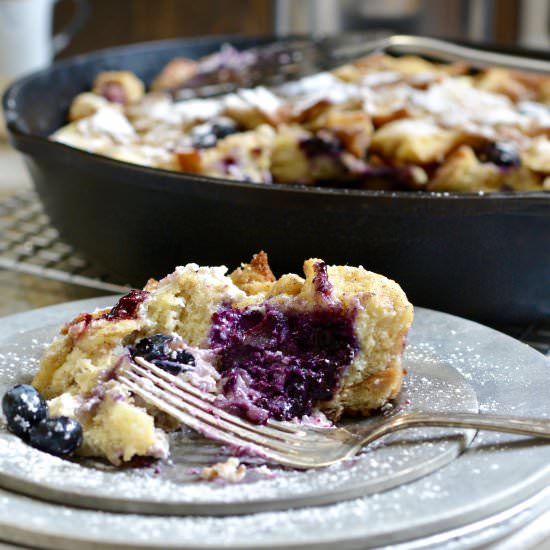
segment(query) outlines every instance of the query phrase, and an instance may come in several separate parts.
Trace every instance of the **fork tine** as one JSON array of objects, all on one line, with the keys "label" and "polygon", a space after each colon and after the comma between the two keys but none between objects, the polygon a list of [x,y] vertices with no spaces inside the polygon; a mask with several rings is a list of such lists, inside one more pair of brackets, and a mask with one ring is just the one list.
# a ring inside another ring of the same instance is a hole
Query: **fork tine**
[{"label": "fork tine", "polygon": [[[207,400],[211,402],[215,401],[215,396],[200,390],[191,384],[182,380],[181,378],[173,375],[140,357],[135,357],[133,364],[130,364],[130,368],[134,368],[135,364],[141,366],[148,371],[167,381],[183,390],[192,394],[203,400]],[[299,426],[294,426],[284,422],[276,421],[270,419],[267,423],[274,426],[274,429],[291,433],[303,433],[303,429]]]},{"label": "fork tine", "polygon": [[326,465],[319,461],[319,452],[311,453],[303,451],[295,455],[290,454],[286,451],[280,451],[272,448],[259,445],[252,441],[245,440],[215,425],[207,424],[191,414],[185,412],[178,408],[172,406],[166,402],[164,393],[162,399],[157,398],[154,394],[128,379],[124,375],[119,375],[118,379],[126,388],[140,396],[149,403],[154,405],[210,439],[229,445],[238,449],[245,447],[248,454],[253,455],[287,466],[295,468],[309,468]]},{"label": "fork tine", "polygon": [[173,405],[178,408],[185,408],[188,413],[210,424],[221,426],[247,439],[262,439],[262,443],[269,444],[274,446],[278,443],[281,448],[290,448],[284,435],[272,429],[272,433],[268,432],[262,432],[261,427],[243,420],[220,409],[213,407],[208,403],[201,402],[201,400],[185,394],[176,388],[172,388],[165,382],[159,380],[155,380],[153,376],[149,375],[140,376],[130,371],[125,374],[135,382],[139,383],[146,376],[148,380],[152,382],[154,386],[148,387],[149,391],[154,392],[159,396],[170,400]]},{"label": "fork tine", "polygon": [[199,65],[196,76],[185,82],[183,87],[179,86],[169,91],[176,100],[183,100],[195,97],[205,97],[227,93],[234,92],[240,88],[262,85],[275,85],[290,79],[301,76],[307,67],[312,71],[311,67],[321,68],[319,61],[320,52],[316,45],[316,41],[309,39],[294,39],[281,42],[273,42],[241,51],[241,55],[245,53],[251,54],[256,57],[254,63],[243,63],[238,69],[232,68],[234,74],[231,80],[220,80],[220,73],[219,66],[213,63],[211,58]]},{"label": "fork tine", "polygon": [[[144,377],[159,385],[178,396],[192,405],[207,412],[212,414],[217,417],[222,418],[232,423],[260,434],[269,435],[284,441],[288,440],[288,434],[273,428],[269,428],[262,430],[260,426],[252,424],[243,420],[236,416],[228,413],[214,404],[215,400],[214,396],[196,389],[192,385],[179,380],[177,378],[170,375],[164,377],[156,376],[146,368],[141,368],[141,366],[135,365],[125,372],[127,373],[136,372],[142,377]],[[169,380],[168,376],[174,379]]]},{"label": "fork tine", "polygon": [[[200,401],[193,403],[197,406],[204,406],[204,401],[208,401],[211,405],[210,410],[215,414],[225,419],[242,425],[243,421],[234,415],[228,413],[219,407],[214,405],[215,400],[215,396],[200,390],[191,384],[182,380],[151,363],[137,356],[135,359],[136,364],[129,364],[128,370],[139,370],[140,374],[149,377],[151,373],[160,379],[162,379],[186,393],[195,396]],[[270,419],[267,424],[262,426],[246,423],[245,427],[249,428],[264,434],[269,434],[286,441],[290,440],[297,441],[299,440],[288,434],[294,434],[302,438],[307,434],[301,426],[294,426],[282,422],[274,421]],[[312,436],[308,432],[308,438]]]},{"label": "fork tine", "polygon": [[169,404],[165,399],[164,394],[162,399],[159,398],[150,391],[123,376],[119,376],[118,380],[128,389],[140,396],[147,402],[155,406],[179,420],[184,424],[194,429],[207,437],[223,443],[232,445],[237,447],[245,445],[252,451],[259,456],[265,456],[266,454],[263,449],[255,444],[233,436],[233,434],[227,431],[218,429],[215,425],[210,425],[199,419],[195,416]]},{"label": "fork tine", "polygon": [[[204,424],[208,425],[208,431],[213,426],[229,432],[235,437],[240,438],[239,445],[246,445],[250,443],[257,444],[290,454],[295,454],[303,451],[294,443],[274,438],[257,430],[257,426],[243,421],[237,417],[225,413],[226,418],[222,418],[209,410],[197,406],[196,401],[203,405],[200,400],[186,401],[190,397],[172,387],[162,380],[154,380],[153,375],[147,374],[150,385],[145,388],[141,387],[141,391],[170,402],[170,408],[183,411],[186,416],[190,415],[195,418],[194,425],[188,424],[188,418],[184,423],[204,434],[205,429]],[[144,379],[132,371],[127,371],[124,376],[118,377],[126,382],[132,382],[138,386]],[[158,401],[154,405],[163,410]],[[231,423],[239,420],[239,424]],[[156,384],[162,385],[161,389]],[[300,444],[304,442],[299,440]]]},{"label": "fork tine", "polygon": [[129,370],[134,369],[139,366],[143,367],[146,371],[154,373],[159,378],[161,378],[202,399],[213,402],[215,400],[215,396],[200,390],[191,384],[184,381],[140,357],[134,357],[134,363],[129,363],[127,367]]}]

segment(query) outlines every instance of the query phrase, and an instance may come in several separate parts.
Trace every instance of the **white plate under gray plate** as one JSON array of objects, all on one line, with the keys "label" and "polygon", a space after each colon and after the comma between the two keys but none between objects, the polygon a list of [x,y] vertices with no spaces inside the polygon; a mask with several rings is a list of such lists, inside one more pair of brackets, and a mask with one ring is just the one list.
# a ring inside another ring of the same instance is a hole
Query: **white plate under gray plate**
[{"label": "white plate under gray plate", "polygon": [[[77,544],[91,548],[98,544],[109,547],[190,548],[333,548],[362,548],[401,541],[440,532],[488,517],[516,505],[544,488],[550,479],[550,445],[540,441],[499,434],[479,433],[471,445],[456,459],[430,475],[382,492],[329,505],[225,517],[204,517],[150,516],[92,511],[53,504],[0,490],[0,536],[4,539],[43,547],[72,548]],[[459,377],[448,375],[453,371],[459,373],[476,392],[482,411],[550,417],[549,386],[550,374],[548,361],[540,354],[510,338],[480,325],[447,315],[417,308],[415,323],[409,339],[406,362],[412,373],[412,385],[420,391],[412,400],[427,405],[425,383],[434,382],[437,406],[439,394],[454,402],[450,408],[463,408],[464,395],[471,395]],[[313,503],[320,493],[317,475],[323,480],[325,492],[330,493],[333,480],[343,488],[356,471],[364,473],[363,461],[376,470],[376,456],[381,453],[391,471],[411,449],[434,447],[436,458],[465,443],[463,434],[446,442],[451,446],[442,453],[436,432],[420,433],[416,430],[397,442],[368,452],[359,459],[332,471],[279,473],[276,477],[237,485],[215,486],[183,480],[184,493],[198,486],[205,488],[202,504],[226,493],[215,505],[227,506],[232,493],[237,506],[255,499],[257,503],[279,498],[282,490],[292,497],[292,485],[313,486]],[[41,345],[36,329],[57,325],[76,313],[106,303],[96,300],[48,308],[0,320],[0,380],[9,384],[15,372],[24,377],[35,368],[31,360]],[[34,470],[45,470],[28,476],[32,483],[44,484],[54,462],[80,469],[84,468],[37,453],[41,461],[31,457]],[[166,465],[159,476],[142,476],[151,483],[178,485],[178,480],[171,479]],[[9,436],[3,436],[1,445],[7,448],[16,447],[23,453],[32,452]],[[457,384],[458,400],[450,395],[445,388]],[[13,466],[15,462],[2,460],[2,470]],[[74,479],[66,478],[70,493],[74,488]],[[111,475],[118,480],[118,473],[101,471],[99,475]],[[253,494],[257,492],[267,491],[265,497]],[[420,441],[427,436],[432,438],[430,443]],[[18,478],[12,471],[5,478]],[[414,465],[417,454],[412,450]]]}]

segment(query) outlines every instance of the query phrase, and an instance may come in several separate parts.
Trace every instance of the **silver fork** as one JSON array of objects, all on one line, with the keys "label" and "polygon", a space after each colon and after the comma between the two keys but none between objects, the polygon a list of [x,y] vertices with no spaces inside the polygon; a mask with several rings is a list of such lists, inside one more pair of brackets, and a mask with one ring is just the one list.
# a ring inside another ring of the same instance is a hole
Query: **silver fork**
[{"label": "silver fork", "polygon": [[231,75],[228,81],[226,72],[220,70],[224,65],[217,66],[210,61],[204,69],[199,62],[199,71],[196,76],[185,82],[183,86],[171,91],[176,100],[205,97],[233,92],[240,88],[261,85],[276,86],[286,81],[295,79],[321,71],[328,70],[376,52],[419,55],[446,62],[464,62],[474,69],[481,69],[488,66],[494,66],[523,71],[529,71],[550,74],[550,61],[488,51],[459,45],[439,39],[408,35],[388,35],[384,33],[351,33],[346,35],[327,36],[318,38],[286,39],[242,50],[237,54],[243,61],[233,67]]},{"label": "silver fork", "polygon": [[227,412],[215,404],[216,397],[202,391],[137,356],[135,361],[119,372],[117,378],[122,385],[145,401],[208,438],[230,446],[238,452],[258,456],[286,466],[302,469],[324,467],[353,456],[362,448],[381,437],[405,428],[425,426],[434,427],[448,427],[489,430],[550,439],[550,419],[504,416],[470,413],[406,412],[378,420],[371,425],[353,431],[343,428],[320,428],[270,420],[264,425],[257,425]]}]

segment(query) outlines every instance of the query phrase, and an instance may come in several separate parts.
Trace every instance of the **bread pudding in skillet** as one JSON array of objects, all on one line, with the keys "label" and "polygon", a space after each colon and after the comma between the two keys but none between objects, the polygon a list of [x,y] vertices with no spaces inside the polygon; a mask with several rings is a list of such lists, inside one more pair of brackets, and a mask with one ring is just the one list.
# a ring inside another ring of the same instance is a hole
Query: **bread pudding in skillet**
[{"label": "bread pudding in skillet", "polygon": [[254,183],[322,186],[367,189],[451,192],[540,191],[550,189],[550,77],[491,67],[474,74],[465,63],[438,64],[413,56],[394,57],[377,53],[329,72],[323,72],[271,88],[259,86],[205,99],[177,99],[176,95],[197,80],[203,68],[247,55],[230,48],[201,60],[175,59],[167,65],[146,92],[144,83],[135,75],[124,70],[98,73],[92,89],[75,97],[70,107],[68,124],[51,135],[52,140],[124,161],[169,170]]},{"label": "bread pudding in skillet", "polygon": [[117,466],[136,457],[166,458],[169,454],[168,433],[181,427],[159,410],[141,400],[118,381],[116,376],[139,357],[215,396],[218,407],[258,424],[271,419],[297,422],[336,421],[344,415],[365,416],[377,411],[399,393],[404,373],[401,360],[407,334],[413,318],[413,308],[397,283],[361,267],[329,266],[318,258],[304,262],[304,277],[289,273],[276,280],[263,252],[228,275],[225,267],[200,267],[195,264],[181,266],[160,281],[150,280],[144,289],[131,291],[110,308],[81,314],[62,327],[60,334],[46,349],[32,384],[46,402],[50,419],[65,419],[81,425],[82,434],[76,454],[104,458]]}]

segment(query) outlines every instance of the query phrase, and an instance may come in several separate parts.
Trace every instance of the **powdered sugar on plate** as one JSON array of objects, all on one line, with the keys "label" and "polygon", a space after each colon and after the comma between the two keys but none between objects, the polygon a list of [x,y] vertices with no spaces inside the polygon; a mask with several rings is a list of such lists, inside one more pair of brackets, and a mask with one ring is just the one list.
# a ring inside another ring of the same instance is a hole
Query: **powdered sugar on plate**
[{"label": "powdered sugar on plate", "polygon": [[[23,492],[58,501],[82,504],[106,510],[183,514],[190,513],[240,513],[257,509],[258,505],[271,509],[302,505],[309,502],[329,502],[378,492],[426,474],[454,460],[473,437],[471,432],[448,429],[418,428],[394,434],[374,444],[353,459],[323,469],[300,471],[288,469],[244,456],[239,458],[247,471],[239,470],[239,479],[229,483],[209,483],[201,477],[202,470],[227,461],[233,455],[231,451],[186,429],[170,435],[171,457],[167,460],[146,460],[124,468],[117,468],[93,459],[62,460],[33,449],[9,433],[3,425],[0,429],[0,484],[3,477]],[[418,356],[425,351],[413,343],[409,347],[408,359],[405,364],[409,373],[402,392],[394,407],[404,409],[477,411],[478,405],[475,393],[461,375],[439,359],[437,353],[426,354],[425,358]],[[58,323],[30,330],[0,346],[0,392],[21,381],[29,381],[43,348],[42,344],[54,336]],[[343,423],[351,427],[368,425],[377,418],[349,420]],[[323,417],[307,419],[314,425],[323,425]]]}]

